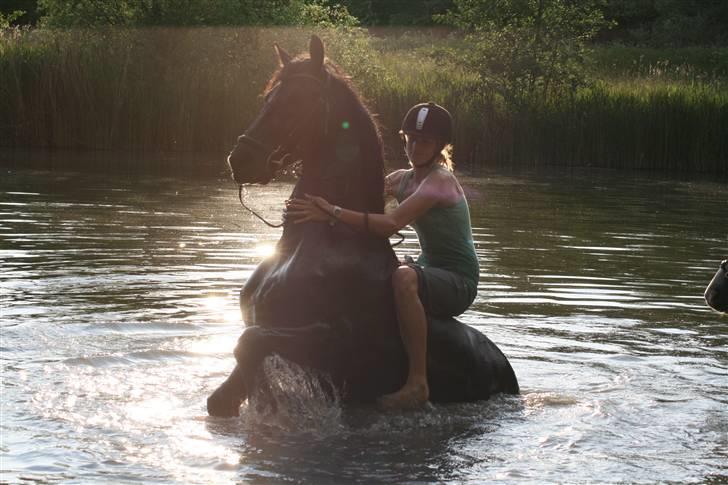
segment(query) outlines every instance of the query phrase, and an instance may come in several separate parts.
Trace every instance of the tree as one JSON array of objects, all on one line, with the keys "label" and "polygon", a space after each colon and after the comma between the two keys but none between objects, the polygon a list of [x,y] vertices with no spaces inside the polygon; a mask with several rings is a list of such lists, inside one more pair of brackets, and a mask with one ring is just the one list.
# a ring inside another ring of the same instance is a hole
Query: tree
[{"label": "tree", "polygon": [[453,0],[341,0],[342,4],[365,25],[374,26],[423,26],[434,25],[433,16],[444,13],[454,5]]},{"label": "tree", "polygon": [[14,25],[18,26],[27,25],[32,25],[36,23],[39,17],[37,10],[37,0],[3,0],[0,3],[0,26],[6,26]]},{"label": "tree", "polygon": [[693,44],[725,44],[728,40],[728,3],[724,0],[606,0],[604,12],[606,18],[615,21],[617,28],[608,35],[599,35],[603,39],[610,39],[633,44],[646,44],[660,47],[669,46],[681,46]]},{"label": "tree", "polygon": [[251,0],[111,0],[107,1],[89,0],[38,0],[38,7],[44,14],[42,21],[45,26],[58,27],[135,26],[170,25],[179,26],[206,25],[288,25],[349,26],[356,25],[357,19],[349,14],[345,7],[322,0]]},{"label": "tree", "polygon": [[585,82],[585,63],[588,43],[598,31],[607,25],[600,8],[601,0],[455,0],[455,9],[438,19],[466,32],[466,48],[463,56],[467,65],[480,76],[484,96],[492,96],[493,92],[499,92],[508,103],[518,105],[536,96],[541,97],[557,96],[573,91]]}]

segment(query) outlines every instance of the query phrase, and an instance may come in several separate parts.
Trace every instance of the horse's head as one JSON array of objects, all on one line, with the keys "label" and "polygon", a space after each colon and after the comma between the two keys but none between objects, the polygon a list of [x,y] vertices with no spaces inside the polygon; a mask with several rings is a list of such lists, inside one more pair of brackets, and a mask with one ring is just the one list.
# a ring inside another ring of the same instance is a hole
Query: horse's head
[{"label": "horse's head", "polygon": [[706,289],[705,294],[705,299],[709,306],[720,312],[728,312],[728,260],[724,260],[710,283]]},{"label": "horse's head", "polygon": [[296,160],[302,159],[316,148],[326,127],[329,107],[328,92],[330,76],[324,66],[324,45],[317,36],[311,36],[308,58],[292,60],[290,55],[279,46],[275,46],[280,66],[269,82],[265,92],[265,102],[257,117],[238,140],[237,144],[227,159],[234,179],[238,184],[253,183],[266,183],[270,181],[276,170]]}]

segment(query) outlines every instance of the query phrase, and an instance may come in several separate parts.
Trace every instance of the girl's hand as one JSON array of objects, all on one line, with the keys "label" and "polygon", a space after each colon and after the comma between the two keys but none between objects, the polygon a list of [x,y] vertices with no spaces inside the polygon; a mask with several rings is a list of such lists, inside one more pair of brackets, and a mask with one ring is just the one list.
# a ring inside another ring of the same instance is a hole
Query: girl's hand
[{"label": "girl's hand", "polygon": [[310,221],[326,222],[330,220],[334,207],[321,197],[305,194],[305,199],[294,198],[286,201],[286,218],[291,218],[295,224]]}]

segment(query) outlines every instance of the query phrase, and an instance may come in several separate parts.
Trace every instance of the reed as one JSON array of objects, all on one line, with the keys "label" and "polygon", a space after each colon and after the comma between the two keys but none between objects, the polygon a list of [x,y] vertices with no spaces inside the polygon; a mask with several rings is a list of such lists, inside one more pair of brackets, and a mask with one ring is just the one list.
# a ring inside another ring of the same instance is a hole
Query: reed
[{"label": "reed", "polygon": [[[673,53],[666,61],[655,52],[641,55],[621,48],[595,53],[593,74],[600,79],[568,96],[525,100],[516,108],[506,105],[498,95],[480,90],[478,78],[441,53],[444,48],[459,48],[456,41],[413,36],[388,39],[373,38],[358,30],[320,32],[329,47],[329,54],[351,74],[381,121],[389,161],[401,160],[402,152],[397,133],[402,115],[414,103],[429,99],[445,105],[455,114],[456,161],[461,168],[473,171],[494,166],[586,166],[728,173],[728,87],[723,66],[703,59],[724,59],[726,49],[699,54]],[[130,150],[190,151],[225,154],[261,106],[260,92],[276,64],[271,46],[276,41],[293,52],[304,50],[310,30],[277,28],[154,28],[146,29],[48,30],[6,30],[0,33],[0,146],[16,147]],[[692,55],[701,62],[688,64]]]},{"label": "reed", "polygon": [[628,46],[617,44],[595,46],[591,56],[591,63],[594,74],[601,78],[660,79],[667,79],[676,81],[707,80],[728,77],[728,49],[724,47],[679,47],[656,49],[658,48]]}]

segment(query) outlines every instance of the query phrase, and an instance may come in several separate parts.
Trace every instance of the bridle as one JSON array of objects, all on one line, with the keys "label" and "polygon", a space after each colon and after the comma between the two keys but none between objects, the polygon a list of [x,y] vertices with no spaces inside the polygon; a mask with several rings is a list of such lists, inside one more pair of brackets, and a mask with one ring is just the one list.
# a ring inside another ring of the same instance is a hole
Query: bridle
[{"label": "bridle", "polygon": [[[263,142],[246,134],[241,135],[238,139],[238,143],[244,143],[268,154],[265,162],[269,167],[276,163],[271,160],[280,153],[284,154],[281,160],[289,156],[292,149],[297,146],[304,119],[303,115],[297,119],[293,127],[286,137],[283,144],[274,149]],[[297,74],[290,76],[286,80],[299,78],[304,79],[311,79],[317,82],[320,88],[319,97],[319,102],[323,112],[323,135],[328,136],[330,105],[328,94],[331,76],[328,72],[324,71],[325,75],[324,81],[311,74]],[[269,227],[274,228],[283,227],[286,223],[285,219],[277,224],[271,223],[251,208],[246,205],[243,199],[243,193],[247,184],[238,184],[238,195],[241,206]],[[391,247],[394,247],[402,243],[405,239],[401,232],[396,233],[401,239]],[[279,167],[275,170],[283,168],[286,164],[278,163]],[[272,89],[279,89],[280,83]],[[369,232],[367,227],[365,232]]]},{"label": "bridle", "polygon": [[[244,144],[262,152],[263,154],[267,153],[266,162],[268,169],[274,172],[286,166],[291,160],[285,163],[286,158],[291,158],[291,154],[301,140],[307,113],[302,113],[295,121],[292,128],[284,138],[284,142],[275,148],[247,134],[238,137],[238,144]],[[330,104],[328,93],[330,85],[331,74],[324,70],[325,76],[323,80],[312,74],[301,73],[292,75],[285,80],[289,81],[295,79],[307,79],[315,81],[320,86],[319,97],[319,104],[323,112],[323,132],[324,136],[328,135]],[[238,184],[239,199],[242,207],[271,228],[280,228],[285,224],[285,220],[278,224],[271,223],[245,204],[243,198],[244,184]],[[270,91],[279,90],[283,80]],[[275,170],[270,169],[277,164]]]}]

